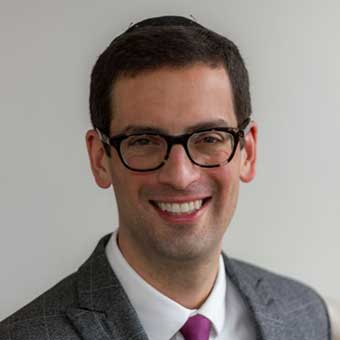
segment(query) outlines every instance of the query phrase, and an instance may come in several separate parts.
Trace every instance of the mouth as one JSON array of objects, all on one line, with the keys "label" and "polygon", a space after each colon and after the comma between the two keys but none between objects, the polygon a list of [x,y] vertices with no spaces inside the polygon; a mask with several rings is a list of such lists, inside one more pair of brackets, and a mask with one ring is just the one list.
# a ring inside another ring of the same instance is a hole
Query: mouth
[{"label": "mouth", "polygon": [[167,217],[176,219],[181,218],[193,218],[197,216],[208,204],[212,197],[206,197],[206,198],[184,201],[178,202],[180,201],[150,201],[150,202],[160,214],[163,217]]}]

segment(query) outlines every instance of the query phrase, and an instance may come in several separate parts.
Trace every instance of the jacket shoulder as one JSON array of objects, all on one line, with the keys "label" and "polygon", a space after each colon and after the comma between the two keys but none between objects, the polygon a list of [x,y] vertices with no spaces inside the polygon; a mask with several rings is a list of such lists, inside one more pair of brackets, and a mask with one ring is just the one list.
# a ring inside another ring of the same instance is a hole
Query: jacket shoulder
[{"label": "jacket shoulder", "polygon": [[[66,330],[69,326],[65,316],[65,311],[68,307],[76,305],[77,301],[76,286],[75,278],[77,273],[73,273],[62,280],[54,286],[17,311],[0,322],[0,340],[20,339],[21,340],[31,338],[34,332],[34,339],[55,339],[51,335],[46,333],[47,330],[46,323],[49,323],[49,329],[62,329]],[[69,337],[60,336],[64,339],[69,339]]]},{"label": "jacket shoulder", "polygon": [[244,277],[247,276],[252,282],[264,281],[274,297],[279,300],[286,311],[288,311],[295,307],[314,303],[323,308],[324,302],[320,295],[316,291],[315,289],[297,280],[274,272],[246,262],[234,259],[230,260],[234,269],[235,270]]},{"label": "jacket shoulder", "polygon": [[306,334],[310,334],[309,339],[330,339],[331,327],[329,313],[325,302],[315,289],[297,280],[278,274],[266,269],[238,260],[226,258],[237,285],[244,291],[251,291],[248,301],[252,304],[254,309],[258,311],[261,317],[267,313],[267,318],[275,319],[283,321],[286,326],[288,331],[294,334],[302,334],[307,339]]}]

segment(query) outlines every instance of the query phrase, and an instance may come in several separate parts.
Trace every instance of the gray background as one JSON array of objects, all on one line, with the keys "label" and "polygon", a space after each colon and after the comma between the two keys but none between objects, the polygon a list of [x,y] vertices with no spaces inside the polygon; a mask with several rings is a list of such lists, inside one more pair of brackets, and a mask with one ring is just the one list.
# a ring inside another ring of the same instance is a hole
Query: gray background
[{"label": "gray background", "polygon": [[75,270],[88,256],[101,236],[113,230],[118,225],[112,189],[103,191],[97,187],[90,172],[84,136],[90,126],[88,114],[88,90],[90,70],[97,56],[109,43],[113,37],[127,28],[129,24],[147,17],[162,15],[193,15],[200,23],[228,36],[239,45],[250,72],[254,114],[259,126],[258,172],[254,182],[242,185],[238,209],[225,239],[224,249],[229,254],[296,278],[316,288],[323,296],[340,298],[339,240],[340,234],[340,160],[339,153],[340,103],[339,94],[340,72],[340,1],[284,0],[178,1],[100,1],[86,0],[32,1],[0,0],[0,102],[1,122],[0,145],[1,168],[0,173],[0,320]]}]

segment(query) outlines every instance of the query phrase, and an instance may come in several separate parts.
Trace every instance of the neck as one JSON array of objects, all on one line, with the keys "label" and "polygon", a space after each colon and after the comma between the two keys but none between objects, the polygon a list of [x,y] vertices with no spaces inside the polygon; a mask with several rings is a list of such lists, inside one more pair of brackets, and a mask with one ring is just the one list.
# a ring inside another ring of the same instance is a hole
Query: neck
[{"label": "neck", "polygon": [[208,297],[214,285],[217,276],[219,263],[219,258],[221,251],[221,247],[216,251],[211,254],[204,254],[204,257],[197,258],[184,261],[179,261],[168,259],[159,260],[159,254],[154,254],[141,250],[134,244],[132,248],[127,242],[126,243],[120,232],[118,235],[118,245],[121,252],[125,259],[129,264],[145,281],[167,297],[175,301],[179,304],[189,309],[198,309],[205,301]]}]

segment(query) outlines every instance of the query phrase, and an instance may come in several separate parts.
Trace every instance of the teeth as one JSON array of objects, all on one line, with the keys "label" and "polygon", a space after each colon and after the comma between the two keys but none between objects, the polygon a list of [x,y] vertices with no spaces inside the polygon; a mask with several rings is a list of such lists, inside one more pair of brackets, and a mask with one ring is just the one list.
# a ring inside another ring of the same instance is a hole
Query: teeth
[{"label": "teeth", "polygon": [[174,214],[186,214],[191,213],[201,208],[203,201],[204,200],[195,200],[197,201],[193,201],[182,203],[171,203],[159,202],[155,202],[160,209]]},{"label": "teeth", "polygon": [[197,201],[193,202],[190,203],[193,203],[194,207],[194,208],[198,210],[201,206],[202,204],[202,200],[201,202]]}]

